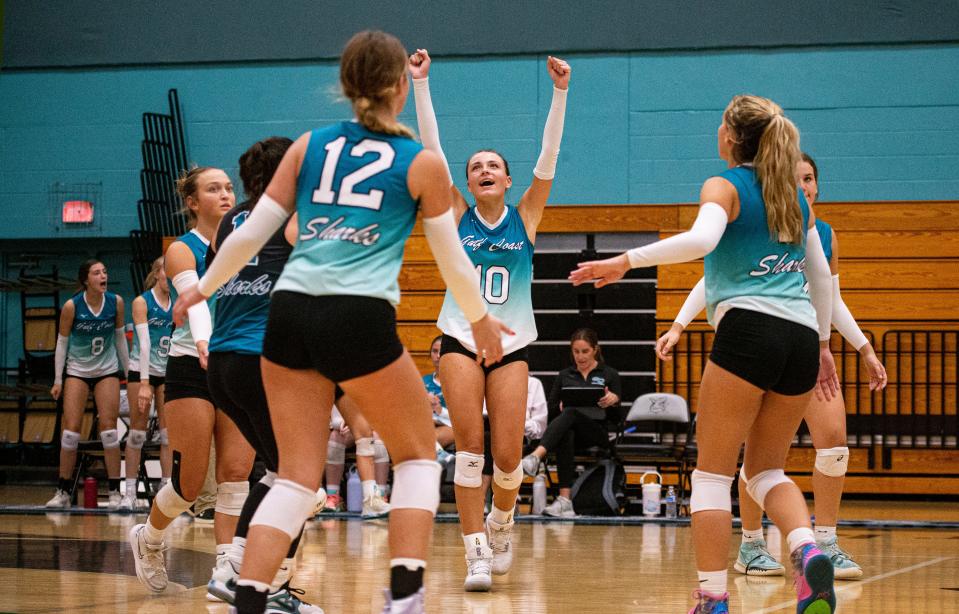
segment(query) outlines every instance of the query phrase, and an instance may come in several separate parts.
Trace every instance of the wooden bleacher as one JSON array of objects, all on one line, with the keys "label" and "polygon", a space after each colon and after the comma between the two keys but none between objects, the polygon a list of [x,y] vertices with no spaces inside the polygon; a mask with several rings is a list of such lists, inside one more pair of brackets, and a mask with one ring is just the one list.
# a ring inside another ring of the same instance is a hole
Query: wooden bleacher
[{"label": "wooden bleacher", "polygon": [[[884,394],[870,394],[863,382],[848,381],[857,370],[856,355],[848,349],[840,357],[846,368],[845,394],[850,423],[857,430],[845,490],[850,493],[959,495],[959,450],[956,446],[956,336],[915,341],[894,331],[959,331],[959,201],[916,202],[822,203],[815,206],[817,216],[831,224],[838,234],[843,299],[874,343],[890,374],[890,386]],[[439,333],[434,324],[446,290],[418,224],[407,244],[400,282],[403,297],[398,313],[399,334],[424,374],[432,370],[428,354],[430,340]],[[538,233],[578,234],[591,233],[655,232],[665,237],[690,227],[697,213],[696,205],[552,205],[548,207]],[[665,330],[702,272],[701,262],[658,267],[656,317],[660,330]],[[691,409],[695,410],[701,361],[681,362],[685,371],[661,370],[658,387],[669,390],[679,379],[692,381],[688,393]],[[810,470],[814,453],[806,439],[790,453],[788,469],[804,489],[810,490]],[[890,428],[922,428],[924,424],[936,427],[943,433],[937,441],[934,436],[891,432]],[[690,331],[709,330],[703,319],[692,323]],[[843,347],[838,335],[833,342],[837,352]]]}]

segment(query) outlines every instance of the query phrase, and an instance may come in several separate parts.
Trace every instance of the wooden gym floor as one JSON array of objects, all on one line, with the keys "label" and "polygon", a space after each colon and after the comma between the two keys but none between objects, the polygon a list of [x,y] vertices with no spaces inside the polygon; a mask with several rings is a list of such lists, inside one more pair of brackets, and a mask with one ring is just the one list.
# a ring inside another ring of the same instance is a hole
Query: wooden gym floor
[{"label": "wooden gym floor", "polygon": [[[458,524],[440,521],[436,526],[427,579],[427,611],[490,614],[574,612],[581,613],[685,613],[690,606],[689,593],[696,587],[689,525],[659,524],[597,526],[559,522],[520,522],[515,529],[515,565],[507,576],[496,578],[491,594],[463,593],[464,557]],[[143,515],[50,513],[0,515],[0,612],[108,612],[149,614],[199,612],[226,614],[226,605],[207,603],[204,590],[214,559],[213,530],[181,516],[168,532],[168,567],[172,586],[162,595],[152,596],[137,582],[125,534]],[[841,543],[865,569],[863,580],[838,582],[839,612],[910,612],[959,613],[959,528],[848,528],[840,528]],[[334,520],[310,521],[294,585],[306,590],[306,599],[322,606],[330,614],[381,612],[388,565],[386,521]],[[746,578],[730,570],[731,612],[792,612],[796,607],[789,578]],[[959,511],[954,504],[864,504],[848,502],[845,517],[956,521]],[[774,553],[782,557],[782,539],[774,528],[768,538]],[[739,538],[733,535],[730,564]]]}]

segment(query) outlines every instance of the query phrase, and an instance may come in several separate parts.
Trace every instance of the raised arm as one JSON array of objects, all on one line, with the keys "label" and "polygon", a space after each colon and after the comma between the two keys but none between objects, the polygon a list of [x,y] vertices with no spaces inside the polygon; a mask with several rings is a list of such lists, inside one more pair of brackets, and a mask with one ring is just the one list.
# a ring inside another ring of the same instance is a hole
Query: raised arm
[{"label": "raised arm", "polygon": [[569,64],[560,59],[551,56],[547,57],[547,69],[553,84],[552,100],[544,131],[541,151],[533,172],[534,176],[533,181],[519,202],[519,212],[523,220],[530,240],[535,242],[536,232],[550,193],[557,163],[564,126],[567,95],[571,72]]},{"label": "raised arm", "polygon": [[452,207],[457,223],[468,208],[467,202],[455,186],[447,159],[441,145],[438,126],[432,102],[428,76],[431,64],[431,59],[426,49],[419,49],[408,59],[408,68],[412,78],[418,129],[422,144],[426,149],[435,153],[444,165],[451,194],[453,198]]}]

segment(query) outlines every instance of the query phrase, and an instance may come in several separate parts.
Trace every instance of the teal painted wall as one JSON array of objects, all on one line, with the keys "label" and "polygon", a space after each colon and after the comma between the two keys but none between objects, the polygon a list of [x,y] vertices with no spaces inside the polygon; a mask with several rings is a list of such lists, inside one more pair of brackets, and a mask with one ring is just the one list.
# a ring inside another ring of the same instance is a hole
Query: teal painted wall
[{"label": "teal painted wall", "polygon": [[[744,91],[768,96],[781,103],[802,131],[803,146],[820,163],[822,200],[959,199],[959,45],[940,45],[669,53],[586,54],[569,56],[573,72],[563,144],[552,203],[670,203],[695,201],[704,178],[723,169],[716,155],[715,132],[729,97]],[[236,160],[249,144],[268,135],[295,136],[317,125],[348,117],[348,106],[334,100],[336,65],[324,63],[19,72],[0,72],[0,254],[11,251],[10,239],[88,238],[87,251],[97,252],[97,236],[123,237],[136,226],[142,111],[165,112],[167,88],[177,88],[182,101],[189,155],[196,163],[225,167],[237,181]],[[435,59],[431,81],[443,142],[457,181],[461,183],[467,156],[480,147],[498,148],[509,159],[515,182],[511,199],[515,201],[529,183],[551,92],[542,57],[525,57]],[[50,220],[57,205],[47,194],[52,183],[103,182],[98,210],[101,230],[59,230]],[[8,321],[3,341],[8,360],[20,352],[19,324]],[[411,102],[403,116],[415,125]]]}]

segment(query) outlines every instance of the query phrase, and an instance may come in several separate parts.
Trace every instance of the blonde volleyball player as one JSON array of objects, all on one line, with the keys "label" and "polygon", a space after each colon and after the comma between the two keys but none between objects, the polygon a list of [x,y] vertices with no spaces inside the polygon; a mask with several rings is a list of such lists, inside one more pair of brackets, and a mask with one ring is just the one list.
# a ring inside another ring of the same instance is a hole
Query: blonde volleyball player
[{"label": "blonde volleyball player", "polygon": [[[821,550],[831,557],[837,579],[859,579],[863,569],[838,545],[836,530],[845,473],[848,465],[849,451],[846,438],[846,412],[841,390],[830,400],[818,397],[812,398],[804,416],[816,450],[812,482],[815,502],[816,540]],[[820,219],[816,219],[816,225],[825,255],[829,262],[833,285],[832,324],[860,354],[870,376],[870,390],[879,390],[885,387],[887,378],[883,365],[842,299],[839,284],[838,239],[832,228]],[[739,496],[742,525],[742,541],[734,567],[738,572],[750,575],[782,575],[785,568],[768,552],[762,529],[762,510],[749,495],[745,479],[740,475]],[[702,279],[689,295],[670,330],[657,341],[657,355],[664,360],[671,360],[670,352],[689,322],[706,307],[705,288]],[[816,201],[818,194],[818,169],[811,157],[803,152],[797,174],[800,186],[810,206]]]},{"label": "blonde volleyball player", "polygon": [[63,394],[63,415],[58,488],[53,498],[46,503],[47,508],[69,507],[71,502],[72,476],[75,468],[82,418],[89,393],[93,392],[98,412],[98,423],[108,476],[109,509],[118,510],[122,499],[120,491],[120,445],[117,427],[119,408],[119,383],[128,366],[128,347],[124,332],[124,305],[122,297],[107,291],[108,274],[105,265],[97,259],[84,261],[78,272],[79,292],[65,302],[61,310],[55,357],[55,380],[50,392],[55,400]]},{"label": "blonde volleyball player", "polygon": [[261,367],[279,454],[279,475],[252,521],[234,604],[240,614],[263,613],[270,584],[288,546],[313,511],[323,466],[315,460],[324,455],[335,386],[338,382],[383,439],[395,463],[390,518],[391,579],[384,612],[399,614],[424,612],[423,576],[435,512],[439,501],[440,466],[434,459],[432,412],[416,366],[396,336],[395,307],[400,295],[397,280],[406,239],[421,208],[425,233],[442,274],[468,318],[483,361],[490,366],[502,358],[501,334],[509,330],[489,313],[480,293],[477,276],[459,243],[449,204],[448,182],[441,160],[411,139],[411,131],[396,120],[407,99],[406,52],[397,38],[383,32],[363,31],[350,39],[341,56],[340,79],[345,96],[352,101],[356,121],[344,121],[304,134],[292,145],[250,217],[219,246],[218,255],[198,285],[183,292],[175,309],[175,319],[213,293],[255,255],[295,209],[298,214],[299,238],[273,293]]},{"label": "blonde volleyball player", "polygon": [[125,457],[126,465],[126,483],[121,508],[131,510],[136,507],[136,480],[140,464],[141,451],[146,438],[150,407],[155,404],[160,430],[162,487],[170,477],[172,462],[167,430],[165,426],[164,395],[166,366],[173,326],[171,297],[162,257],[155,259],[145,281],[145,292],[132,301],[132,316],[135,332],[132,354],[130,360],[127,386],[130,416],[130,428],[126,441]]},{"label": "blonde volleyball player", "polygon": [[786,536],[795,572],[799,614],[826,613],[835,611],[834,573],[830,557],[817,547],[802,493],[783,471],[787,450],[818,383],[826,399],[834,397],[838,387],[834,362],[829,349],[832,291],[829,270],[810,206],[796,188],[795,173],[800,156],[798,131],[776,103],[754,95],[735,96],[724,111],[717,137],[720,156],[730,169],[706,181],[701,189],[699,214],[691,230],[603,261],[581,263],[569,277],[576,285],[594,280],[597,288],[619,280],[631,268],[689,261],[705,256],[705,281],[708,319],[718,330],[703,376],[697,418],[698,446],[697,468],[693,473],[690,506],[699,582],[693,614],[728,613],[727,558],[731,528],[731,488],[741,447],[746,442],[745,473],[750,494]]},{"label": "blonde volleyball player", "polygon": [[[453,207],[461,242],[480,275],[481,289],[489,309],[518,332],[504,341],[504,359],[497,365],[483,368],[476,363],[477,348],[466,319],[448,292],[437,323],[443,334],[439,372],[453,428],[456,447],[454,480],[457,504],[466,551],[467,573],[463,588],[468,591],[489,591],[493,576],[508,573],[512,562],[511,535],[516,497],[523,478],[521,462],[526,411],[528,368],[528,346],[537,336],[531,298],[533,248],[536,234],[552,185],[562,135],[570,70],[568,63],[550,56],[545,64],[554,87],[550,111],[546,121],[542,147],[531,184],[516,206],[508,206],[504,198],[512,182],[507,161],[497,152],[484,149],[474,154],[467,163],[467,186],[476,203],[472,207],[454,185],[447,165],[447,180],[455,202]],[[444,160],[429,90],[430,56],[422,48],[409,58],[410,71],[413,77],[418,126],[425,147],[437,153]],[[484,460],[483,398],[488,409],[493,463],[493,506],[484,524],[484,492],[482,485]]]}]

